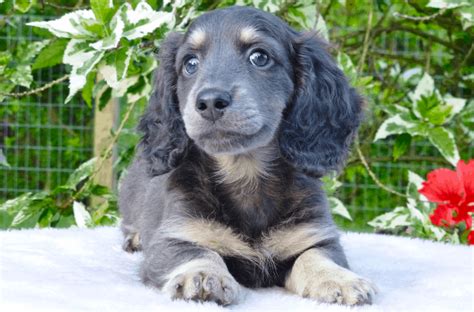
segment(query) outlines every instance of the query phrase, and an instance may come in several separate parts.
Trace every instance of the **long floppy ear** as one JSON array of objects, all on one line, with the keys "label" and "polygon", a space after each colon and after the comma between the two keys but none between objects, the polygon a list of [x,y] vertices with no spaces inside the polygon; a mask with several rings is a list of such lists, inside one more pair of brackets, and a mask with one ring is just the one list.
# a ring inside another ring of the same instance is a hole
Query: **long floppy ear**
[{"label": "long floppy ear", "polygon": [[154,89],[151,95],[148,107],[141,119],[137,128],[143,133],[143,135],[140,145],[143,157],[148,160],[150,167],[150,175],[157,175],[163,174],[178,166],[180,162],[186,154],[189,142],[189,138],[186,134],[182,117],[179,111],[178,101],[176,93],[177,75],[175,67],[175,59],[176,53],[182,41],[183,35],[178,33],[171,33],[161,44],[159,55],[159,67],[155,73]]},{"label": "long floppy ear", "polygon": [[354,89],[350,87],[346,78],[326,49],[327,44],[319,39],[313,34],[297,34],[293,44],[295,55],[295,93],[292,101],[287,108],[280,130],[279,141],[281,151],[284,158],[295,167],[310,175],[319,177],[325,175],[329,170],[339,170],[345,160],[361,119],[362,99]]}]

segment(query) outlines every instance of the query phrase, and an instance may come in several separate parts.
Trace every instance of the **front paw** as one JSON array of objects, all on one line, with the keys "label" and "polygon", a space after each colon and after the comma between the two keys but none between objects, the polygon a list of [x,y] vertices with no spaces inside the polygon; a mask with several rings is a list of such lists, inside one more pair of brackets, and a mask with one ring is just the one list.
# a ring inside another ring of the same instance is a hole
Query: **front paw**
[{"label": "front paw", "polygon": [[290,273],[285,283],[285,287],[289,290],[304,297],[312,298],[324,303],[335,303],[349,305],[371,304],[376,293],[377,289],[373,283],[361,277],[355,273],[345,268],[338,265],[324,255],[314,250],[309,250],[304,253],[296,260]]},{"label": "front paw", "polygon": [[212,301],[222,305],[228,305],[237,301],[240,291],[240,286],[225,268],[220,267],[216,267],[214,263],[198,263],[196,266],[196,262],[204,262],[201,260],[195,260],[183,265],[172,273],[170,278],[163,287],[163,291],[167,293],[172,299],[180,299],[198,301]]},{"label": "front paw", "polygon": [[304,286],[303,296],[310,297],[326,303],[335,303],[349,305],[354,305],[371,304],[376,293],[376,288],[373,283],[348,270],[341,269],[341,271],[328,275],[323,278],[317,278],[305,281],[308,283]]}]

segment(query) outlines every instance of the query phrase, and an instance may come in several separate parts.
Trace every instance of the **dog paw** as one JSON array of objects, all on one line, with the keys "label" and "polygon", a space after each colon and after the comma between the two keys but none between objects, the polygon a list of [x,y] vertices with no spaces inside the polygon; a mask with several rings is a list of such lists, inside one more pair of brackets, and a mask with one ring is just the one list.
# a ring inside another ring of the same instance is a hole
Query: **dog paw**
[{"label": "dog paw", "polygon": [[316,278],[308,283],[305,288],[303,295],[304,296],[310,297],[326,303],[335,303],[349,305],[354,305],[371,304],[377,291],[375,285],[371,282],[348,270],[342,269],[336,274],[322,278]]},{"label": "dog paw", "polygon": [[140,235],[137,233],[132,233],[134,234],[129,234],[126,236],[122,245],[123,250],[127,252],[132,253],[137,252],[142,250],[141,242],[140,239]]},{"label": "dog paw", "polygon": [[163,290],[173,299],[180,299],[198,301],[212,301],[222,305],[228,305],[236,302],[240,292],[240,286],[230,274],[230,273],[220,270],[206,269],[202,268],[195,270],[191,269],[187,271],[175,275],[164,285]]},{"label": "dog paw", "polygon": [[296,260],[290,273],[285,283],[285,287],[289,290],[304,297],[312,298],[324,303],[335,303],[353,306],[354,305],[371,304],[377,291],[376,286],[371,282],[361,277],[355,273],[343,267],[338,265],[324,254],[315,250],[309,250],[304,253]]}]

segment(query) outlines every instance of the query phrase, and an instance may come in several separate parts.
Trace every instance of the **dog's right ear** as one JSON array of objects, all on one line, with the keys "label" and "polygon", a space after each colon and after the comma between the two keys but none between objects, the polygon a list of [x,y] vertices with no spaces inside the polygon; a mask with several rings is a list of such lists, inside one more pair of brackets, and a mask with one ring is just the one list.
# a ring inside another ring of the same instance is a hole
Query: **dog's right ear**
[{"label": "dog's right ear", "polygon": [[150,166],[149,171],[151,175],[160,175],[165,173],[178,166],[186,154],[189,143],[189,138],[186,134],[182,117],[179,111],[178,101],[176,93],[177,75],[175,67],[175,60],[176,54],[183,40],[183,35],[179,33],[170,33],[160,46],[160,51],[158,56],[159,62],[159,66],[155,73],[154,89],[151,95],[148,107],[141,119],[138,126],[138,130],[142,132],[143,136],[140,144],[141,146],[142,157],[148,160]]}]

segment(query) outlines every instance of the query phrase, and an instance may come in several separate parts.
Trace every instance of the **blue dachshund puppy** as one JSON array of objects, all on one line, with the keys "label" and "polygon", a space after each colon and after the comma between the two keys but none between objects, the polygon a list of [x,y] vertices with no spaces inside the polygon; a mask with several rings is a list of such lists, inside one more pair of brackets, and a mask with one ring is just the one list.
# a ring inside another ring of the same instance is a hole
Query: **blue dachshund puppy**
[{"label": "blue dachshund puppy", "polygon": [[328,207],[326,196],[321,187],[321,177],[332,170],[338,170],[343,164],[360,122],[363,101],[327,52],[325,44],[314,35],[295,31],[277,17],[253,8],[232,7],[207,13],[196,19],[185,34],[171,33],[162,44],[154,89],[148,107],[139,124],[143,136],[134,160],[121,187],[119,204],[123,217],[122,229],[125,236],[124,249],[128,251],[142,250],[145,255],[140,274],[146,284],[160,288],[172,298],[215,302],[225,305],[237,302],[241,285],[248,287],[282,286],[291,292],[323,302],[351,305],[371,303],[375,292],[373,284],[350,270]]}]

